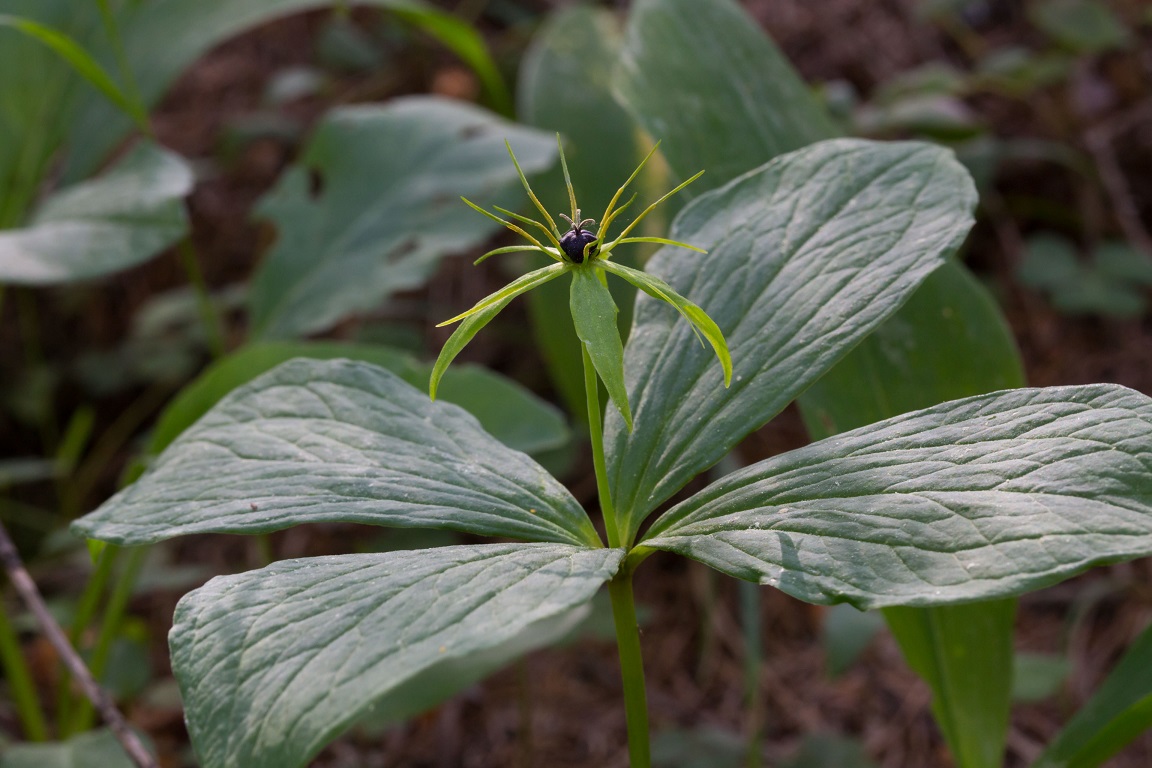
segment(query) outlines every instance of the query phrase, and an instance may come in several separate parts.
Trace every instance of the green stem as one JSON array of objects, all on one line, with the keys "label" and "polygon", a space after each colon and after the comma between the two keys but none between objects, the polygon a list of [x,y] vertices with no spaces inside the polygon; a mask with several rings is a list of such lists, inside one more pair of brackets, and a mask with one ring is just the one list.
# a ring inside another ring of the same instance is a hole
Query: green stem
[{"label": "green stem", "polygon": [[155,140],[156,136],[145,104],[142,98],[132,69],[128,61],[117,21],[108,0],[97,0],[100,10],[104,26],[115,55],[116,61],[124,86],[123,91],[133,105],[135,114],[132,115],[142,133],[150,139]]},{"label": "green stem", "polygon": [[747,738],[745,768],[759,768],[761,763],[762,718],[763,705],[759,682],[762,663],[762,653],[761,636],[762,616],[759,585],[742,580],[738,582],[739,588],[741,623],[744,642],[744,678],[747,715]]},{"label": "green stem", "polygon": [[171,384],[160,382],[153,385],[122,410],[115,420],[103,433],[77,468],[66,488],[67,493],[61,497],[60,507],[63,518],[70,520],[77,517],[96,485],[107,471],[111,461],[142,425],[168,398],[171,393]]},{"label": "green stem", "polygon": [[618,524],[611,499],[607,476],[605,456],[603,444],[602,416],[599,404],[598,379],[590,356],[586,346],[581,342],[589,429],[599,499],[610,548],[621,548],[623,539]]},{"label": "green stem", "polygon": [[16,707],[27,740],[40,742],[48,740],[48,730],[27,663],[21,649],[18,637],[9,619],[5,608],[0,604],[0,663],[3,667],[12,699]]},{"label": "green stem", "polygon": [[[96,567],[88,581],[79,601],[69,632],[68,638],[74,648],[80,649],[84,632],[93,620],[118,557],[119,547],[107,544],[100,553]],[[62,724],[70,721],[73,699],[69,696],[71,676],[63,666],[57,687],[56,696],[56,721]]]},{"label": "green stem", "polygon": [[209,348],[214,358],[218,359],[224,356],[226,350],[224,340],[223,323],[214,306],[201,270],[196,252],[188,236],[184,236],[178,244],[179,255],[187,276],[196,294],[198,307],[205,330]]},{"label": "green stem", "polygon": [[[144,547],[129,548],[127,558],[123,568],[118,575],[114,588],[107,605],[95,648],[88,666],[94,678],[99,681],[104,674],[113,643],[119,635],[125,613],[148,549]],[[90,701],[86,698],[81,700],[70,721],[69,735],[86,731],[94,727],[95,711]]]},{"label": "green stem", "polygon": [[[643,663],[632,585],[632,574],[636,562],[625,560],[617,574],[609,584],[609,588],[621,666],[631,768],[650,768],[649,729]],[[618,548],[625,537],[621,535],[611,498],[607,477],[598,389],[598,379],[586,346],[581,343],[589,427],[599,499],[610,547]]]},{"label": "green stem", "polygon": [[631,768],[650,768],[649,729],[643,663],[632,585],[632,568],[626,563],[609,585],[620,660],[628,735],[628,743]]}]

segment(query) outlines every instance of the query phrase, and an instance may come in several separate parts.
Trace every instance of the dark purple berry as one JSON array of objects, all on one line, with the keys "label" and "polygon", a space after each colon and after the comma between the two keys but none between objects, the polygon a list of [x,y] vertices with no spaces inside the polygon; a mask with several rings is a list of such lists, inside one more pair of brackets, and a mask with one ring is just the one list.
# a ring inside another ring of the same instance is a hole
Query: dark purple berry
[{"label": "dark purple berry", "polygon": [[[597,236],[588,230],[580,229],[575,223],[572,228],[561,237],[559,241],[562,249],[572,263],[581,264],[584,260],[585,247],[590,243],[596,244]],[[598,246],[594,245],[589,250],[589,257],[594,256],[598,251]]]}]

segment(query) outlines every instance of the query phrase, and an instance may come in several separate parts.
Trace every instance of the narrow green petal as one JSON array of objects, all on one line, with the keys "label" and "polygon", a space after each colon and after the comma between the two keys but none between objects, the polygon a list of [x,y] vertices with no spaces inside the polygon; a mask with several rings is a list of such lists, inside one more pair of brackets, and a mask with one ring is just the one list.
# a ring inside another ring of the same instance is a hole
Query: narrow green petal
[{"label": "narrow green petal", "polygon": [[554,220],[537,197],[531,188],[512,150],[510,143],[506,139],[505,144],[519,177],[526,192],[533,203],[551,227],[552,231],[556,238],[559,238],[561,233],[557,228]]},{"label": "narrow green petal", "polygon": [[725,338],[717,325],[700,307],[679,294],[665,282],[647,273],[613,262],[603,261],[598,263],[604,269],[618,275],[646,293],[671,305],[692,325],[698,337],[702,336],[712,347],[723,369],[725,388],[730,385],[732,374],[732,366],[730,354]]},{"label": "narrow green petal", "polygon": [[707,251],[692,245],[678,241],[656,237],[628,237],[619,239],[615,242],[616,244],[635,243],[652,243],[675,246],[685,248],[705,255]]},{"label": "narrow green petal", "polygon": [[559,241],[548,228],[539,221],[535,220],[498,206],[493,206],[495,210],[503,214],[519,221],[539,228],[558,250],[560,247]]},{"label": "narrow green petal", "polygon": [[628,201],[611,212],[609,216],[601,222],[598,232],[601,240],[605,239],[609,228],[613,221],[636,200],[637,195],[635,192]]},{"label": "narrow green petal", "polygon": [[571,217],[576,222],[579,218],[576,199],[573,184],[572,184],[560,135],[558,132],[556,137],[564,177],[570,201],[571,211]]},{"label": "narrow green petal", "polygon": [[628,225],[613,244],[614,245],[622,239],[645,217],[660,204],[681,190],[700,177],[705,172],[702,170],[697,173],[667,193],[651,204],[632,221]]},{"label": "narrow green petal", "polygon": [[442,327],[456,322],[482,311],[495,304],[509,300],[537,286],[552,280],[568,268],[566,263],[557,263],[533,271],[521,276],[501,289],[489,295],[468,310],[448,320],[439,323],[436,327]]},{"label": "narrow green petal", "polygon": [[[660,143],[658,140],[656,143],[620,188],[619,188],[610,201],[600,222],[609,222],[615,215],[613,210],[616,203],[621,195],[628,186],[637,176],[648,161],[655,153],[659,147]],[[606,225],[602,224],[601,229],[602,232],[606,230]]]},{"label": "narrow green petal", "polygon": [[507,253],[522,252],[532,251],[533,252],[542,252],[551,258],[556,261],[562,261],[562,258],[549,249],[531,245],[518,245],[499,248],[489,251],[478,258],[474,261],[474,265],[478,265],[490,257]]},{"label": "narrow green petal", "polygon": [[460,199],[473,209],[485,216],[499,223],[528,240],[534,245],[544,250],[544,245],[522,228],[486,210],[464,197]]},{"label": "narrow green petal", "polygon": [[617,323],[617,308],[609,290],[601,281],[597,270],[585,267],[572,270],[573,278],[570,297],[570,306],[576,333],[584,345],[600,378],[603,382],[610,398],[619,410],[629,430],[632,430],[632,419],[624,380],[623,361],[623,348]]},{"label": "narrow green petal", "polygon": [[465,319],[449,338],[442,348],[431,373],[429,384],[429,394],[431,399],[435,400],[439,383],[451,362],[481,329],[485,326],[502,310],[509,304],[513,297],[508,297],[476,313]]}]

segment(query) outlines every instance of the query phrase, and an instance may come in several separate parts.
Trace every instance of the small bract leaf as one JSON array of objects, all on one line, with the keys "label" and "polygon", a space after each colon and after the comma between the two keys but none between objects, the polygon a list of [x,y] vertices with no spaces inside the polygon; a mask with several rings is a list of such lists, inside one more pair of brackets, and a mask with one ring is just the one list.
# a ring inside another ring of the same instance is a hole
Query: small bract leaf
[{"label": "small bract leaf", "polygon": [[605,262],[604,269],[622,277],[649,295],[673,306],[692,326],[712,347],[723,369],[725,388],[731,384],[732,364],[727,344],[720,330],[707,314],[696,305],[678,294],[665,282],[644,272],[627,267],[623,265]]},{"label": "small bract leaf", "polygon": [[182,690],[190,736],[204,768],[297,768],[305,765],[327,742],[370,710],[377,717],[404,717],[437,703],[437,693],[462,688],[539,643],[532,631],[587,602],[617,570],[624,551],[549,544],[495,544],[281,561],[261,570],[217,578],[183,598],[177,607],[170,639],[173,668]]},{"label": "small bract leaf", "polygon": [[183,200],[193,186],[193,173],[181,157],[148,142],[137,148],[101,177],[58,191],[44,202],[24,229],[0,230],[0,283],[43,286],[95,278],[135,266],[154,256],[184,235],[188,228]]},{"label": "small bract leaf", "polygon": [[636,302],[636,318],[626,349],[627,384],[637,427],[630,436],[609,413],[605,438],[613,500],[633,533],[647,514],[698,473],[715,463],[746,435],[776,414],[900,307],[918,285],[958,245],[971,225],[975,193],[969,176],[948,151],[922,144],[840,140],[824,142],[779,158],[691,202],[674,221],[671,238],[707,249],[707,258],[673,247],[661,249],[645,268],[696,303],[723,331],[733,362],[732,389],[725,391],[710,350],[697,348],[690,340],[691,329],[664,303],[642,295]]},{"label": "small bract leaf", "polygon": [[349,522],[409,528],[436,528],[541,541],[596,545],[600,542],[586,514],[569,492],[529,457],[506,447],[482,430],[475,418],[455,405],[431,402],[425,394],[383,369],[358,362],[302,360],[288,362],[231,393],[181,436],[157,460],[143,477],[73,525],[78,534],[119,544],[144,544],[194,532],[265,533],[308,522]]},{"label": "small bract leaf", "polygon": [[617,309],[611,294],[606,286],[602,284],[595,268],[572,269],[573,276],[570,299],[571,313],[576,331],[611,399],[616,406],[628,429],[632,430],[632,417],[624,385],[623,348],[616,322]]},{"label": "small bract leaf", "polygon": [[566,264],[556,263],[527,273],[517,278],[512,282],[481,300],[470,309],[452,318],[437,324],[437,327],[442,327],[459,321],[498,304],[505,306],[513,298],[557,277],[568,268]]},{"label": "small bract leaf", "polygon": [[1012,390],[953,401],[829,438],[728,475],[656,520],[643,545],[690,556],[733,576],[775,586],[798,598],[817,603],[849,602],[861,608],[940,605],[1011,596],[1052,584],[1091,566],[1152,554],[1152,399],[1116,384]]},{"label": "small bract leaf", "polygon": [[503,310],[511,302],[512,296],[466,317],[455,330],[443,346],[433,366],[429,380],[429,397],[434,401],[437,397],[440,383],[453,359],[459,354],[475,335]]}]

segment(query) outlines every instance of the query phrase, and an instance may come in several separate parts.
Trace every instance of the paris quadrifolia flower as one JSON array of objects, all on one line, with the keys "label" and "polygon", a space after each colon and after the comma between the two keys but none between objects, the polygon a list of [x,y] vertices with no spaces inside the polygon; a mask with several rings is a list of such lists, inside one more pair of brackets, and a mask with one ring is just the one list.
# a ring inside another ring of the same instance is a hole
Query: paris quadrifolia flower
[{"label": "paris quadrifolia flower", "polygon": [[561,163],[570,201],[571,215],[559,214],[568,227],[562,230],[530,187],[509,144],[509,152],[528,197],[542,216],[541,222],[499,207],[494,208],[502,217],[485,210],[463,197],[465,204],[523,237],[527,243],[494,249],[476,260],[477,264],[494,255],[515,252],[540,252],[555,262],[521,276],[460,314],[438,325],[461,323],[442,349],[431,374],[430,395],[434,400],[439,382],[451,361],[483,327],[516,297],[565,274],[571,275],[570,308],[575,329],[595,370],[628,427],[633,428],[624,382],[622,345],[616,323],[617,309],[606,284],[607,272],[620,277],[652,297],[670,304],[689,322],[700,341],[711,345],[723,369],[725,386],[730,384],[732,372],[729,350],[720,329],[702,309],[673,290],[667,283],[645,272],[611,261],[612,252],[620,245],[632,243],[653,243],[684,248],[701,253],[706,252],[689,244],[658,237],[629,236],[636,226],[657,206],[698,178],[702,170],[648,206],[610,240],[609,227],[635,201],[635,194],[625,203],[618,205],[622,195],[656,151],[658,142],[614,195],[599,222],[581,216],[559,137]]}]

